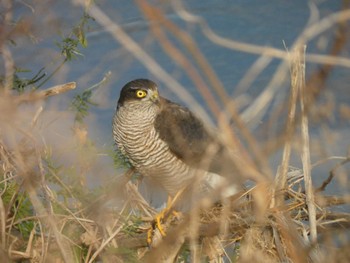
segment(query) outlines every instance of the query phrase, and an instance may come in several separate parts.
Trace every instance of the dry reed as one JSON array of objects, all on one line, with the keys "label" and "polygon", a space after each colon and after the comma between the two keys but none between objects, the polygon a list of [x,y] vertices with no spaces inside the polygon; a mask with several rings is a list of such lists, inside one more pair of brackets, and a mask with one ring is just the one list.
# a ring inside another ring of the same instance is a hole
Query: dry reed
[{"label": "dry reed", "polygon": [[[55,137],[44,131],[52,119],[59,119],[59,125],[67,125],[58,111],[47,120],[44,103],[49,96],[55,98],[75,88],[75,83],[69,83],[42,90],[19,94],[12,91],[14,68],[11,53],[6,43],[0,43],[5,71],[0,98],[0,257],[5,262],[191,262],[254,262],[349,262],[349,240],[350,214],[347,206],[350,201],[348,186],[342,193],[329,195],[327,191],[330,184],[335,184],[335,176],[347,183],[346,165],[350,160],[349,156],[331,156],[319,162],[337,161],[329,175],[319,186],[315,184],[314,168],[320,163],[311,164],[312,153],[310,127],[319,98],[323,94],[330,72],[334,66],[350,67],[350,60],[340,55],[345,46],[350,14],[348,9],[333,14],[306,28],[289,51],[243,43],[223,38],[213,32],[204,19],[187,11],[181,1],[172,1],[172,6],[179,17],[190,23],[198,23],[205,36],[215,44],[234,50],[261,55],[239,85],[240,90],[246,89],[274,57],[282,61],[265,90],[240,115],[237,101],[227,94],[220,80],[189,34],[171,22],[164,14],[164,10],[144,1],[137,1],[139,8],[152,25],[151,29],[154,36],[171,59],[186,71],[200,94],[205,98],[218,123],[218,129],[227,146],[241,151],[240,157],[233,157],[232,162],[240,167],[238,177],[254,179],[254,185],[220,203],[210,204],[201,201],[188,213],[178,216],[168,213],[163,223],[167,234],[164,238],[156,228],[151,248],[146,244],[147,232],[153,223],[153,218],[157,212],[144,198],[138,188],[139,180],[134,178],[135,172],[131,169],[107,182],[101,192],[90,191],[85,180],[89,173],[105,172],[97,157],[98,147],[90,143],[88,129],[83,125],[73,125],[65,130],[64,138]],[[100,8],[89,1],[73,0],[74,4],[86,8],[89,13],[118,42],[162,82],[171,84],[169,88],[194,110],[210,126],[214,124],[204,109],[179,82],[163,69],[152,57]],[[281,90],[281,77],[290,74],[290,87],[281,108],[276,107],[265,128],[279,118],[285,118],[286,122],[274,138],[265,142],[259,141],[246,124],[247,120],[255,120],[271,105],[273,100]],[[307,43],[328,28],[335,28],[340,32],[335,38],[329,55],[307,54],[304,48]],[[278,171],[274,174],[269,164],[269,158],[278,149],[284,149]],[[303,168],[291,168],[291,154],[298,148]],[[305,74],[305,61],[319,63],[320,67],[306,79]],[[188,58],[168,39],[169,35],[176,38],[193,57]],[[349,121],[348,109],[343,105],[342,109],[343,115]],[[69,156],[61,161],[55,155]],[[236,125],[235,133],[230,125],[233,121]],[[12,20],[9,12],[6,21]],[[10,10],[10,1],[5,1]]]}]

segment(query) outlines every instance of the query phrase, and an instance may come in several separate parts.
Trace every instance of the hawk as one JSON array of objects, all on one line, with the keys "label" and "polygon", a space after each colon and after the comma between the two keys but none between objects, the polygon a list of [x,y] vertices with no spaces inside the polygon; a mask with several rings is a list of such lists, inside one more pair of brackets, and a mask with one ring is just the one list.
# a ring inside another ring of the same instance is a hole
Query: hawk
[{"label": "hawk", "polygon": [[194,115],[189,109],[160,96],[159,96],[157,84],[147,79],[136,79],[126,84],[121,91],[113,121],[113,135],[117,146],[122,154],[126,156],[134,168],[141,174],[150,178],[158,183],[166,191],[170,198],[174,198],[178,193],[186,189],[187,193],[200,193],[196,196],[216,195],[220,192],[220,197],[232,195],[238,192],[237,184],[230,184],[231,180],[226,179],[228,174],[232,177],[233,168],[232,161],[226,147],[218,140],[216,136],[207,129],[201,120]]}]

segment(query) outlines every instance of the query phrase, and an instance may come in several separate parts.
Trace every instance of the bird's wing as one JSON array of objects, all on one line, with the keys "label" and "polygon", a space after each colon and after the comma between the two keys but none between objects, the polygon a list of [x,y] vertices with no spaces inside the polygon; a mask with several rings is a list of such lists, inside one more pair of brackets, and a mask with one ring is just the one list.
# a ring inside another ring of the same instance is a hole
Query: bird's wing
[{"label": "bird's wing", "polygon": [[[241,185],[241,178],[236,176],[238,173],[236,166],[232,159],[231,153],[228,152],[228,148],[225,146],[208,131],[200,120],[190,111],[186,108],[163,98],[160,103],[162,108],[155,121],[155,127],[161,139],[166,142],[169,148],[180,160],[193,167],[204,169],[213,174],[209,174],[208,183],[215,185],[222,180],[221,176],[230,178],[230,183],[235,182],[235,192]],[[209,146],[213,146],[215,152],[208,152]]]},{"label": "bird's wing", "polygon": [[161,139],[166,142],[172,152],[181,160],[190,165],[198,165],[204,156],[209,145],[215,141],[213,137],[204,126],[202,122],[188,109],[161,97],[161,109],[155,121],[155,127]]}]

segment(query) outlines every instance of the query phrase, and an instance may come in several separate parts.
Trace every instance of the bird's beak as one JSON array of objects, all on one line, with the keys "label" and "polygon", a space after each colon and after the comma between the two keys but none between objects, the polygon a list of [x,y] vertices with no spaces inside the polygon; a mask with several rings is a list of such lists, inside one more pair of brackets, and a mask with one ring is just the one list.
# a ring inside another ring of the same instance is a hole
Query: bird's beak
[{"label": "bird's beak", "polygon": [[153,91],[152,91],[150,95],[150,97],[151,101],[157,104],[158,104],[160,100],[159,99],[159,95],[157,90]]}]

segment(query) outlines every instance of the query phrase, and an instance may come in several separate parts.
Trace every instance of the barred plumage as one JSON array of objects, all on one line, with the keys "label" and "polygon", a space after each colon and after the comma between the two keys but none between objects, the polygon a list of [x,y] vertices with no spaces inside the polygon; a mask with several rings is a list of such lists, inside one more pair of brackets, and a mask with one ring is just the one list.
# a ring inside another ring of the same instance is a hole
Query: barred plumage
[{"label": "barred plumage", "polygon": [[159,139],[159,135],[154,126],[156,112],[153,111],[146,107],[138,107],[137,103],[129,102],[124,106],[119,108],[114,118],[113,127],[114,138],[121,152],[129,158],[131,164],[141,173],[145,176],[149,176],[160,182],[160,183],[171,196],[174,196],[179,190],[187,185],[187,181],[191,180],[194,171],[190,171],[189,167],[170,152],[168,147],[165,142]]},{"label": "barred plumage", "polygon": [[201,188],[214,188],[225,181],[222,177],[214,173],[208,165],[208,171],[203,170],[200,164],[210,145],[216,144],[218,151],[222,152],[221,145],[217,144],[215,140],[204,127],[200,120],[195,117],[188,109],[164,99],[158,95],[157,87],[155,83],[148,80],[143,79],[130,82],[124,86],[121,92],[113,122],[113,133],[115,142],[122,153],[129,159],[131,164],[143,175],[151,177],[164,187],[164,188],[170,196],[175,196],[177,192],[190,184],[198,174],[203,177]]}]

